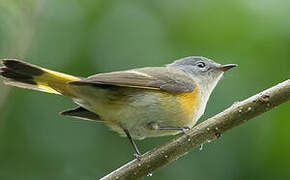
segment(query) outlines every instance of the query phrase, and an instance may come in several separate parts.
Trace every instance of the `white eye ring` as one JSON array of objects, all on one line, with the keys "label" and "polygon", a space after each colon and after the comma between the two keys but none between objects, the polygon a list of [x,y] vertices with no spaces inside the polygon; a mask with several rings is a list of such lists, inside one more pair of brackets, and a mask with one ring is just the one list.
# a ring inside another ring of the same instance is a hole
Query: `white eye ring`
[{"label": "white eye ring", "polygon": [[195,65],[198,66],[200,68],[204,68],[206,66],[204,62],[199,62]]}]

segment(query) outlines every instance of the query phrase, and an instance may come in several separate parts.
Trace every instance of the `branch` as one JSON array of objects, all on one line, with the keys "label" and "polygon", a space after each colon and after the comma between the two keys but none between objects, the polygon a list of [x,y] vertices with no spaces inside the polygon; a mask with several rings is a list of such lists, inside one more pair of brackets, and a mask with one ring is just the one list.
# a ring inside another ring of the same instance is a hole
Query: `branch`
[{"label": "branch", "polygon": [[102,180],[126,180],[137,179],[147,175],[159,168],[166,165],[184,155],[192,149],[210,141],[218,139],[224,132],[237,126],[277,106],[290,100],[290,79],[289,79],[275,86],[249,98],[241,102],[237,102],[227,109],[211,118],[201,123],[189,130],[184,134],[174,138],[168,142],[148,152],[142,156],[140,160],[136,159],[124,165],[101,179]]}]

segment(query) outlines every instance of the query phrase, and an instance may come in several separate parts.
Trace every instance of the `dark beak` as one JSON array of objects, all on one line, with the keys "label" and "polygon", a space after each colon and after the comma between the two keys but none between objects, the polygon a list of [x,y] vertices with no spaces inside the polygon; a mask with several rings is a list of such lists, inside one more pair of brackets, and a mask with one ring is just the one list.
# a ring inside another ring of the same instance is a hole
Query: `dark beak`
[{"label": "dark beak", "polygon": [[236,64],[225,64],[227,65],[222,65],[217,68],[218,69],[225,72],[232,68],[236,67],[238,65]]}]

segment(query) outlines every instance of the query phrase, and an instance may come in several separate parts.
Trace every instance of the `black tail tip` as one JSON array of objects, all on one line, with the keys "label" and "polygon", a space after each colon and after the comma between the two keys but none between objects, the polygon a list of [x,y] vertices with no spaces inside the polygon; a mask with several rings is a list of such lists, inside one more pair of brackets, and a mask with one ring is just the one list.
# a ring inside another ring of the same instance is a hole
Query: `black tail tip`
[{"label": "black tail tip", "polygon": [[2,59],[1,61],[1,65],[2,64],[5,66],[10,67],[8,66],[13,66],[18,64],[25,63],[20,60],[14,59]]},{"label": "black tail tip", "polygon": [[1,60],[1,62],[4,66],[0,67],[0,76],[1,76],[8,79],[8,80],[13,81],[20,82],[28,84],[36,84],[33,79],[33,76],[37,76],[43,74],[43,71],[39,68],[38,67],[24,62],[16,59],[5,59]]},{"label": "black tail tip", "polygon": [[1,62],[4,66],[5,67],[6,67],[12,71],[14,71],[14,72],[30,76],[39,76],[43,74],[44,73],[42,69],[41,68],[31,64],[25,62],[17,59],[5,59],[1,60]]}]

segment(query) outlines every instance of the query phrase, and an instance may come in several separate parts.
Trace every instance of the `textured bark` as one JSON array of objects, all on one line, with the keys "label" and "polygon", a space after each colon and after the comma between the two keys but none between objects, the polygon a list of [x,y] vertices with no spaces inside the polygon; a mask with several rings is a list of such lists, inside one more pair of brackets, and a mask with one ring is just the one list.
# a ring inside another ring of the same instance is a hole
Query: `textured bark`
[{"label": "textured bark", "polygon": [[290,79],[289,79],[271,88],[240,102],[235,102],[231,107],[201,123],[189,130],[184,134],[174,138],[168,142],[142,155],[140,160],[136,159],[124,165],[101,179],[102,180],[128,180],[137,179],[151,173],[155,170],[166,165],[184,155],[192,149],[210,141],[217,140],[224,132],[237,126],[277,106],[290,100]]}]

